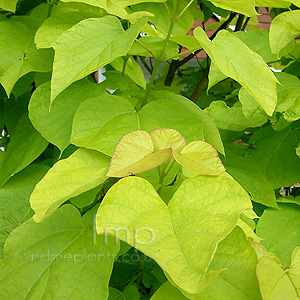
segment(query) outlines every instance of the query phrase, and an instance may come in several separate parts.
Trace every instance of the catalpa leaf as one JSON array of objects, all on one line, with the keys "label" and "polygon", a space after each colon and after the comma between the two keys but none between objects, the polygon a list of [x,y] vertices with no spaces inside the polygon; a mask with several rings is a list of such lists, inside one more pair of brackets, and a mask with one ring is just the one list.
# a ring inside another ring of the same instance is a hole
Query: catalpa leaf
[{"label": "catalpa leaf", "polygon": [[8,11],[15,12],[16,8],[16,7],[18,0],[0,0],[0,8],[5,10]]},{"label": "catalpa leaf", "polygon": [[67,200],[93,188],[102,183],[107,179],[106,175],[109,163],[109,158],[103,154],[93,150],[79,149],[66,159],[59,160],[48,172],[45,176],[36,186],[30,198],[30,203],[35,212],[34,221],[39,222],[52,213],[63,203]]},{"label": "catalpa leaf", "polygon": [[118,253],[119,245],[114,243],[114,239],[108,239],[100,236],[95,240],[91,227],[93,215],[88,211],[82,219],[76,207],[70,205],[65,205],[39,224],[30,219],[12,232],[5,245],[5,259],[0,262],[1,273],[0,278],[0,299],[45,299],[49,296],[58,299],[76,299],[80,300],[93,299],[108,299],[108,284],[113,265],[113,257]]},{"label": "catalpa leaf", "polygon": [[251,50],[237,37],[225,30],[221,30],[213,41],[209,40],[206,34],[201,27],[197,27],[194,31],[194,35],[215,64],[223,74],[235,80],[243,86],[256,100],[269,116],[273,114],[277,101],[276,84],[278,81],[263,59],[256,53]]},{"label": "catalpa leaf", "polygon": [[300,31],[300,10],[294,10],[292,11],[284,12],[280,14],[274,18],[271,24],[270,31],[270,44],[272,52],[277,55],[278,59],[285,55],[289,53],[294,49],[295,45],[295,38],[299,35]]},{"label": "catalpa leaf", "polygon": [[33,164],[29,166],[11,178],[11,180],[4,185],[0,190],[0,257],[2,257],[3,250],[5,242],[8,236],[13,230],[24,222],[28,219],[33,215],[33,211],[30,207],[29,198],[36,184],[45,174],[49,168],[44,165]]},{"label": "catalpa leaf", "polygon": [[187,298],[174,286],[169,282],[166,282],[158,289],[150,299],[151,300],[186,300],[189,298]]},{"label": "catalpa leaf", "polygon": [[297,1],[299,4],[299,0],[265,0],[255,0],[256,4],[256,6],[270,7],[279,8],[289,8],[292,2],[296,3]]},{"label": "catalpa leaf", "polygon": [[139,130],[127,134],[122,137],[118,143],[112,157],[108,171],[107,176],[112,177],[124,177],[129,175],[143,172],[156,167],[171,158],[172,154],[172,149],[170,148],[165,149],[154,152],[154,146],[150,134],[144,131]]},{"label": "catalpa leaf", "polygon": [[218,153],[214,147],[208,143],[201,141],[195,141],[190,143],[183,148],[180,153],[175,152],[173,153],[174,157],[178,163],[184,167],[192,170],[202,175],[209,175],[216,176],[220,175],[225,172],[225,169],[219,157],[218,158]]},{"label": "catalpa leaf", "polygon": [[28,107],[30,120],[35,128],[50,142],[57,146],[62,152],[70,143],[73,119],[76,111],[80,104],[89,98],[96,97],[101,97],[103,94],[103,89],[99,86],[85,79],[83,79],[73,84],[60,94],[53,103],[50,111],[50,100],[51,90],[50,81],[39,86],[32,96]]},{"label": "catalpa leaf", "polygon": [[117,182],[108,192],[104,198],[98,211],[96,219],[97,230],[98,234],[111,234],[133,246],[152,258],[160,265],[168,276],[182,289],[191,294],[198,293],[223,270],[207,271],[218,245],[232,230],[236,226],[240,213],[251,208],[251,202],[246,192],[229,176],[225,174],[217,177],[203,176],[193,177],[183,182],[168,204],[163,201],[149,182],[138,177],[126,177]]},{"label": "catalpa leaf", "polygon": [[250,17],[258,14],[255,9],[255,0],[208,0],[216,6],[230,11],[235,11]]},{"label": "catalpa leaf", "polygon": [[292,264],[289,268],[285,269],[275,261],[269,257],[264,256],[258,261],[257,268],[257,276],[259,283],[261,293],[263,300],[276,300],[283,299],[292,300],[300,298],[300,246],[294,249],[292,256]]},{"label": "catalpa leaf", "polygon": [[174,152],[175,151],[179,151],[181,150],[185,147],[186,143],[184,136],[178,131],[173,129],[167,128],[158,128],[153,130],[149,133],[153,142],[154,146],[157,150],[163,150],[167,148],[172,148]]},{"label": "catalpa leaf", "polygon": [[80,79],[101,68],[115,59],[127,54],[139,32],[146,23],[146,19],[140,19],[125,32],[117,17],[111,16],[105,16],[101,18],[92,18],[84,20],[75,25],[69,30],[64,33],[58,38],[53,46],[55,50],[55,55],[53,69],[51,92],[51,103],[57,96],[60,93],[72,83]]}]

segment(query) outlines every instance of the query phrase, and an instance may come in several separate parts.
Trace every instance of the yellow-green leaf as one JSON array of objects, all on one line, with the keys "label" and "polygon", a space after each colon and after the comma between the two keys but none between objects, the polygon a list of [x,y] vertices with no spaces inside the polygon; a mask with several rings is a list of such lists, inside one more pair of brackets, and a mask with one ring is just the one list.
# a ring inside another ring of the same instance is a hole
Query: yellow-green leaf
[{"label": "yellow-green leaf", "polygon": [[172,150],[173,149],[169,148],[154,152],[154,146],[150,134],[146,132],[141,130],[137,130],[123,136],[117,145],[111,160],[107,176],[112,177],[124,177],[129,175],[143,172],[156,167],[170,158],[172,154]]},{"label": "yellow-green leaf", "polygon": [[167,148],[172,148],[174,152],[175,151],[179,151],[183,149],[186,144],[186,141],[183,135],[178,131],[174,129],[166,128],[159,128],[151,131],[150,133],[154,146],[157,150],[163,150]]},{"label": "yellow-green leaf", "polygon": [[16,8],[16,7],[18,0],[0,0],[0,8],[8,11],[15,12]]},{"label": "yellow-green leaf", "polygon": [[202,175],[211,175],[215,176],[220,175],[225,172],[225,169],[219,157],[218,158],[218,153],[214,147],[208,143],[201,141],[194,141],[185,146],[180,153],[174,152],[174,157],[178,163],[185,167],[194,171]]}]

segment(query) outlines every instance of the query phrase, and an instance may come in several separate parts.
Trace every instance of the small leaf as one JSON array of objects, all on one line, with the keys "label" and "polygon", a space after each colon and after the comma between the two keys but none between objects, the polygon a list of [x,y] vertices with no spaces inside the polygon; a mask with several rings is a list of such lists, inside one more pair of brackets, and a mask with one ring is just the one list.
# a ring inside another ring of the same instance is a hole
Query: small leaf
[{"label": "small leaf", "polygon": [[5,10],[8,11],[15,12],[16,8],[16,7],[18,0],[0,0],[0,8]]},{"label": "small leaf", "polygon": [[154,146],[150,134],[144,131],[139,130],[127,134],[122,137],[118,143],[112,157],[107,176],[112,177],[124,177],[129,175],[143,172],[156,167],[171,158],[172,152],[172,148],[165,148],[154,153]]},{"label": "small leaf", "polygon": [[66,159],[60,160],[51,168],[45,176],[36,186],[30,198],[31,207],[35,210],[34,221],[39,222],[52,213],[63,203],[67,200],[91,189],[102,183],[107,179],[106,174],[109,162],[109,158],[105,155],[96,151],[84,149],[79,149]]},{"label": "small leaf", "polygon": [[186,142],[184,136],[178,131],[173,129],[165,128],[159,128],[153,130],[149,133],[153,142],[154,146],[157,150],[163,150],[167,148],[172,148],[173,151],[179,151],[183,149],[186,144]]},{"label": "small leaf", "polygon": [[174,157],[178,163],[185,167],[194,171],[202,175],[210,175],[215,176],[220,175],[225,172],[225,169],[219,157],[218,158],[218,153],[215,148],[211,145],[205,142],[201,141],[194,141],[185,146],[180,153],[174,152]]}]

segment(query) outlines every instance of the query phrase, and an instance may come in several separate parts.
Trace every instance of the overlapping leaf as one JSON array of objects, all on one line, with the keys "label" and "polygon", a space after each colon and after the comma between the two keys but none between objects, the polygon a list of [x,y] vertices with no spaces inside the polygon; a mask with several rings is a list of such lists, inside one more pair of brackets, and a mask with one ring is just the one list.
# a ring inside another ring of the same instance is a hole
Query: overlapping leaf
[{"label": "overlapping leaf", "polygon": [[0,8],[1,8],[8,11],[15,12],[16,8],[16,7],[18,0],[0,0]]},{"label": "overlapping leaf", "polygon": [[[197,176],[184,181],[167,206],[158,195],[150,183],[138,177],[127,177],[122,179],[112,187],[106,195],[98,211],[96,222],[98,234],[112,234],[132,245],[150,257],[154,258],[157,262],[179,287],[189,293],[195,294],[200,292],[221,270],[207,272],[218,243],[226,237],[236,225],[240,213],[245,210],[251,208],[251,202],[243,189],[228,175],[223,175],[216,177]],[[212,196],[211,190],[215,191]],[[137,229],[140,234],[136,235]],[[206,188],[210,185],[211,189]]]},{"label": "overlapping leaf", "polygon": [[102,183],[107,179],[106,175],[109,163],[109,158],[105,155],[96,151],[84,149],[79,149],[66,159],[60,160],[51,168],[45,176],[36,186],[30,198],[30,203],[35,212],[34,219],[35,221],[39,222],[52,213],[63,203],[67,200],[91,189]]}]

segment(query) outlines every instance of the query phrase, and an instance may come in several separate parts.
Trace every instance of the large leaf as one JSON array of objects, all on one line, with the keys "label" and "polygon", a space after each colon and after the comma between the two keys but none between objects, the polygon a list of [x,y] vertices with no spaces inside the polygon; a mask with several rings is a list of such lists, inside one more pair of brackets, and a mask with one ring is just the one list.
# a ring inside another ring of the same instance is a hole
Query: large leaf
[{"label": "large leaf", "polygon": [[218,153],[215,148],[211,145],[205,142],[201,141],[195,141],[190,143],[183,148],[180,153],[174,152],[174,157],[178,163],[184,167],[192,170],[202,175],[207,175],[216,176],[220,175],[225,172],[225,169],[219,157],[218,158]]},{"label": "large leaf", "polygon": [[31,219],[20,226],[9,236],[5,246],[5,259],[0,262],[1,273],[0,278],[0,299],[45,299],[49,297],[56,299],[76,299],[80,300],[93,299],[105,300],[108,296],[108,284],[113,264],[113,258],[120,249],[111,238],[105,241],[103,237],[98,237],[93,243],[93,233],[91,228],[92,220],[92,214],[88,214],[81,219],[79,212],[72,205],[65,205],[41,223],[36,223]]},{"label": "large leaf", "polygon": [[150,134],[144,131],[139,130],[127,134],[122,137],[118,143],[112,157],[108,171],[107,176],[114,177],[124,177],[133,174],[141,173],[148,170],[156,167],[171,158],[172,154],[172,148],[165,148],[161,150],[154,152],[154,146]]},{"label": "large leaf", "polygon": [[96,98],[91,98],[80,104],[73,121],[71,142],[76,145],[79,146],[97,150],[111,156],[118,142],[123,135],[138,129],[138,116],[131,104],[127,99],[121,97],[107,94],[104,94]]},{"label": "large leaf", "polygon": [[257,13],[255,9],[255,0],[208,0],[216,6],[227,10],[238,12],[247,16],[253,16],[257,15]]},{"label": "large leaf", "polygon": [[293,3],[300,3],[299,0],[255,0],[256,4],[256,6],[272,7],[277,8],[289,8],[292,2]]},{"label": "large leaf", "polygon": [[299,35],[300,31],[300,10],[294,10],[292,11],[284,12],[275,17],[271,24],[270,31],[270,44],[272,52],[276,54],[280,58],[285,55],[291,52],[295,48],[295,43],[294,39]]},{"label": "large leaf", "polygon": [[[236,227],[224,240],[220,242],[217,249],[211,264],[208,270],[216,270],[224,268],[226,270],[219,274],[196,298],[198,300],[210,300],[208,299],[221,300],[227,299],[236,300],[261,300],[256,273],[257,256],[250,242],[240,228]],[[225,294],[227,298],[223,298]]]},{"label": "large leaf", "polygon": [[237,37],[225,30],[220,31],[214,40],[210,41],[201,27],[197,27],[194,31],[194,35],[215,64],[223,74],[235,80],[243,86],[256,100],[269,116],[273,114],[277,101],[276,85],[277,80],[263,59],[256,53],[251,50]]},{"label": "large leaf", "polygon": [[219,242],[226,237],[236,225],[240,213],[245,210],[251,208],[251,203],[247,194],[229,175],[222,175],[217,177],[198,176],[184,181],[171,200],[168,205],[160,198],[151,184],[143,179],[136,177],[127,177],[122,179],[109,190],[99,208],[96,220],[97,232],[101,234],[112,234],[132,245],[155,260],[178,286],[189,293],[195,294],[201,291],[220,271],[206,272]]},{"label": "large leaf", "polygon": [[0,8],[8,11],[15,12],[16,8],[16,7],[18,0],[0,0]]},{"label": "large leaf", "polygon": [[226,148],[226,161],[224,161],[225,166],[227,171],[235,180],[239,182],[244,189],[249,192],[253,201],[257,202],[270,207],[277,207],[276,199],[274,191],[272,187],[262,172],[257,165],[257,164],[243,156],[239,155],[232,150]]},{"label": "large leaf", "polygon": [[16,126],[13,133],[11,134],[9,143],[7,149],[0,158],[0,187],[14,174],[20,171],[28,165],[33,161],[44,151],[48,144],[48,143],[34,128],[30,122],[26,114],[21,117]]},{"label": "large leaf", "polygon": [[[33,38],[36,28],[34,27],[26,27],[23,23],[28,23],[35,22],[35,20],[25,18],[26,22],[21,23],[13,20],[5,21],[0,21],[0,29],[1,33],[0,42],[0,63],[1,67],[0,72],[0,82],[6,90],[7,95],[9,95],[18,79],[24,75],[32,71],[43,72],[47,72],[51,70],[53,55],[52,50],[38,50],[33,42]],[[24,21],[24,19],[14,18],[16,20]]]},{"label": "large leaf", "polygon": [[48,167],[43,165],[38,165],[34,164],[29,166],[22,171],[16,175],[0,189],[0,258],[3,252],[4,244],[8,236],[13,230],[32,216],[33,212],[30,207],[29,198],[37,182],[44,176],[48,169]]},{"label": "large leaf", "polygon": [[168,282],[166,282],[158,289],[150,299],[151,300],[184,300],[188,299],[174,286]]},{"label": "large leaf", "polygon": [[106,16],[101,18],[92,18],[84,20],[75,25],[69,30],[64,33],[58,38],[53,46],[55,50],[55,55],[53,69],[51,92],[51,102],[55,99],[57,95],[74,82],[95,71],[101,68],[115,59],[127,54],[139,32],[146,22],[146,18],[138,21],[125,32],[120,21],[115,16]]},{"label": "large leaf", "polygon": [[300,255],[300,246],[294,250],[292,258],[292,264],[289,269],[285,269],[272,259],[268,257],[264,256],[258,261],[257,268],[257,275],[259,282],[261,293],[263,300],[279,300],[283,299],[290,300],[299,299],[300,297]]},{"label": "large leaf", "polygon": [[300,172],[299,174],[300,166],[300,162],[299,158],[296,154],[295,149],[299,144],[300,136],[299,132],[288,127],[278,132],[273,130],[271,126],[259,129],[250,139],[250,143],[253,143],[255,149],[250,153],[251,159],[254,159],[254,162],[265,175],[273,188],[280,188],[284,186],[290,186],[298,182],[299,182]]},{"label": "large leaf", "polygon": [[267,250],[277,255],[285,267],[290,265],[291,261],[290,260],[292,252],[296,246],[300,246],[300,212],[299,207],[295,204],[279,204],[279,209],[270,209],[265,210],[262,216],[257,225],[256,232],[258,236],[262,238],[261,244],[265,246]]},{"label": "large leaf", "polygon": [[208,108],[205,109],[205,111],[214,121],[218,128],[223,129],[234,131],[241,131],[247,128],[258,127],[262,125],[267,122],[267,117],[264,112],[260,112],[251,117],[247,117],[244,115],[242,107],[237,105],[232,107],[228,107],[224,101],[213,101]]},{"label": "large leaf", "polygon": [[50,85],[50,81],[38,87],[38,88],[32,95],[29,105],[29,116],[32,123],[37,130],[50,142],[57,146],[62,152],[70,143],[73,119],[78,106],[88,98],[100,96],[103,95],[102,88],[97,85],[90,82],[84,79],[73,84],[60,94],[53,103],[50,111],[50,96],[51,92]]},{"label": "large leaf", "polygon": [[54,212],[59,206],[67,200],[93,188],[102,183],[107,179],[106,175],[109,163],[109,158],[105,155],[96,151],[84,149],[79,149],[66,159],[58,161],[48,172],[45,176],[36,186],[30,198],[31,207],[35,210],[34,220],[38,222]]}]

